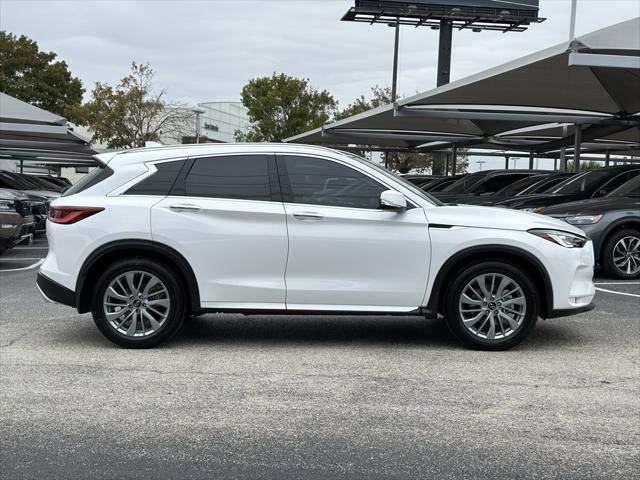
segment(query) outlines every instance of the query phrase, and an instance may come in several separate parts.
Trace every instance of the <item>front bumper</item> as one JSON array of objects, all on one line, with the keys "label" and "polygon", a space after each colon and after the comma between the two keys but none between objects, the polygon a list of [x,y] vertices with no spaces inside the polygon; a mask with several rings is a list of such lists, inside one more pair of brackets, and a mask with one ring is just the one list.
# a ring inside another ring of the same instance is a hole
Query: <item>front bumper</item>
[{"label": "front bumper", "polygon": [[565,317],[575,315],[589,311],[593,310],[595,307],[595,303],[591,303],[582,307],[565,309],[557,309],[553,310],[546,318],[554,318]]},{"label": "front bumper", "polygon": [[38,273],[36,283],[38,289],[44,298],[48,301],[65,305],[76,308],[75,292],[53,281],[41,273]]}]

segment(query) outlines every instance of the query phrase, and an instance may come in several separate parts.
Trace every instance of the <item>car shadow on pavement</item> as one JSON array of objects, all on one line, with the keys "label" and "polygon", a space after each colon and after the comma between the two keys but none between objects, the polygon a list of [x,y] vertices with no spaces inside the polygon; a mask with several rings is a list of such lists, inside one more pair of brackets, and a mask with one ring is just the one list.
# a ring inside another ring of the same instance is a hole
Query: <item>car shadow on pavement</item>
[{"label": "car shadow on pavement", "polygon": [[[209,315],[188,319],[180,332],[168,345],[172,348],[189,344],[228,343],[308,344],[315,343],[338,344],[378,344],[420,346],[431,346],[458,349],[462,346],[451,334],[443,320],[425,319],[421,317],[369,316],[266,316]],[[541,349],[573,344],[578,342],[577,338],[572,336],[572,330],[561,326],[550,324],[541,321],[519,348],[530,349]]]},{"label": "car shadow on pavement", "polygon": [[172,344],[223,342],[290,344],[313,343],[360,343],[364,344],[377,343],[381,344],[432,345],[452,346],[456,344],[443,321],[427,320],[421,317],[357,316],[322,316],[318,315],[302,316],[268,316],[208,315],[188,319]]}]

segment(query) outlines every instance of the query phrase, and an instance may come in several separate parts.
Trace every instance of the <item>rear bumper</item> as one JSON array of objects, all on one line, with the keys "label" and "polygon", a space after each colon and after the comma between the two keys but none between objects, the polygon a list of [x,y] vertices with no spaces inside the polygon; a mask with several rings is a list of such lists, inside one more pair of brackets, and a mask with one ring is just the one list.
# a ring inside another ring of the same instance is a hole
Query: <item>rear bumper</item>
[{"label": "rear bumper", "polygon": [[589,303],[589,304],[577,308],[563,309],[559,309],[553,310],[547,318],[557,318],[570,316],[575,315],[589,311],[593,310],[595,307],[595,303]]},{"label": "rear bumper", "polygon": [[36,283],[38,289],[44,298],[48,301],[65,305],[76,308],[75,292],[57,283],[40,273],[38,273]]}]

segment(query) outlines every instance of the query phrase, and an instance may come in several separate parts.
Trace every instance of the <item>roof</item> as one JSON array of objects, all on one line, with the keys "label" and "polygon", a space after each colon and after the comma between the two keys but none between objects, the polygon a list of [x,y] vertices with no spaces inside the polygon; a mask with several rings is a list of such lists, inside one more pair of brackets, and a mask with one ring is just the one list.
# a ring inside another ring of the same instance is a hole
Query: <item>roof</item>
[{"label": "roof", "polygon": [[[508,144],[508,149],[539,150],[543,141],[526,142],[526,128],[557,124],[578,124],[590,126],[607,122],[630,121],[626,127],[621,123],[619,129],[608,129],[603,136],[616,141],[615,134],[632,128],[628,135],[635,139],[640,121],[640,77],[636,68],[612,68],[593,66],[570,65],[569,58],[572,52],[622,55],[636,59],[640,69],[640,16],[593,32],[462,79],[399,101],[395,104],[388,104],[284,140],[290,142],[372,145],[413,149],[434,142],[473,144],[499,149],[501,141]],[[598,142],[599,135],[584,140]],[[519,131],[517,137],[509,134],[514,131]]]}]

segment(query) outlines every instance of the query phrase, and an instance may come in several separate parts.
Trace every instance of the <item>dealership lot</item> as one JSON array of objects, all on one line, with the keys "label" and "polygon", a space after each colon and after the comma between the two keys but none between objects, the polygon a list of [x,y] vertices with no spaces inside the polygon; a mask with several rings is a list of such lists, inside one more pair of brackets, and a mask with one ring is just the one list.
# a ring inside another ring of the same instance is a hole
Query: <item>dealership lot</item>
[{"label": "dealership lot", "polygon": [[43,301],[35,287],[35,265],[46,253],[46,241],[38,238],[31,247],[17,248],[0,257],[0,432],[1,478],[156,478],[160,475],[177,478],[640,478],[640,364],[639,333],[640,283],[598,279],[597,309],[582,315],[539,322],[531,337],[513,351],[493,353],[465,350],[451,338],[442,322],[409,317],[332,317],[209,315],[188,321],[176,339],[159,348],[140,352],[113,347],[95,328],[89,315]]}]

